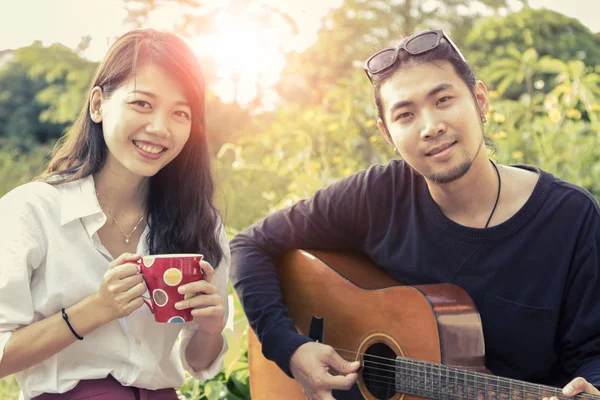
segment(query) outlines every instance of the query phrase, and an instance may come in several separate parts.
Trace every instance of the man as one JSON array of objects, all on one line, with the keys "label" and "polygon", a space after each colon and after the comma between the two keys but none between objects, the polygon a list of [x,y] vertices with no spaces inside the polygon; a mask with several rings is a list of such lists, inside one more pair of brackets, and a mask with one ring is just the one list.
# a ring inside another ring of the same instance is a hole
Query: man
[{"label": "man", "polygon": [[483,124],[490,105],[485,84],[475,80],[471,69],[456,46],[442,31],[427,31],[402,40],[397,47],[381,51],[368,59],[364,66],[373,85],[379,117],[378,128],[402,158],[385,166],[377,165],[335,183],[290,208],[271,215],[238,235],[232,242],[232,279],[250,322],[262,344],[264,354],[300,384],[309,399],[332,399],[331,389],[347,389],[357,380],[358,363],[347,363],[329,347],[299,335],[283,304],[273,259],[291,248],[360,250],[392,276],[409,285],[448,282],[461,286],[473,299],[481,315],[486,345],[486,367],[497,375],[564,387],[564,394],[570,396],[580,393],[600,394],[600,286],[600,206],[590,194],[535,167],[496,165],[489,159],[485,146]]}]

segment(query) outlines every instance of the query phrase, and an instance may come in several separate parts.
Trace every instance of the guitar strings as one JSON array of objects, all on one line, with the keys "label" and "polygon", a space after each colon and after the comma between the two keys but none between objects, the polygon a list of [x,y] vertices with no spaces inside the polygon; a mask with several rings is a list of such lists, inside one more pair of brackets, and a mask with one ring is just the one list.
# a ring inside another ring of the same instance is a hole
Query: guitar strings
[{"label": "guitar strings", "polygon": [[[494,383],[484,382],[473,379],[465,378],[456,375],[453,377],[439,373],[433,374],[433,378],[439,377],[439,384],[451,385],[453,384],[476,383],[473,389],[499,392],[506,391],[510,393],[515,392],[519,392],[523,393],[526,390],[525,385],[518,382],[510,383],[507,387],[506,382],[499,381]],[[421,390],[431,390],[423,387],[420,383],[428,383],[424,379],[425,377],[419,373],[427,371],[420,371],[407,367],[401,366],[393,370],[378,368],[370,366],[365,366],[364,371],[371,371],[376,370],[395,373],[398,372],[407,378],[402,385],[407,388],[413,388]],[[548,386],[528,384],[530,386],[534,386],[535,388],[530,387],[529,393],[541,395],[556,396],[561,399],[572,399],[563,395],[560,389]],[[600,398],[594,395],[582,393],[576,398],[587,398],[596,399]],[[374,374],[369,374],[385,379],[396,382],[396,379],[389,376]],[[537,390],[537,394],[532,392]],[[416,381],[410,378],[416,378]],[[376,364],[383,365],[381,363]]]},{"label": "guitar strings", "polygon": [[[394,368],[392,369],[387,369],[371,367],[364,367],[373,370],[377,370],[394,373],[400,370],[410,377],[424,378],[418,374],[422,372],[429,372],[435,374],[434,376],[442,378],[446,378],[446,383],[459,382],[463,382],[485,385],[485,390],[502,389],[507,389],[510,391],[518,391],[522,392],[528,388],[532,391],[536,390],[539,394],[543,390],[549,392],[553,392],[552,396],[556,396],[562,399],[574,399],[570,397],[563,396],[561,389],[549,386],[517,381],[509,378],[494,376],[491,378],[496,382],[488,383],[488,375],[482,374],[486,382],[478,381],[476,376],[472,376],[475,372],[459,369],[455,369],[458,373],[462,372],[466,377],[444,375],[441,371],[449,366],[432,363],[430,367],[431,371],[418,370],[404,365],[399,367],[389,364],[368,361],[367,357],[388,361],[396,362],[396,358],[392,358],[360,353],[366,366],[367,363]],[[423,361],[415,360],[408,358],[403,358],[403,363],[419,367],[424,367]],[[600,396],[582,393],[574,398],[583,399],[600,399]],[[359,356],[359,352],[334,347],[335,350],[344,352]],[[388,379],[396,379],[383,375],[377,375],[381,378]]]},{"label": "guitar strings", "polygon": [[[368,389],[381,389],[383,390],[397,392],[394,378],[363,372],[363,376],[388,379],[387,381],[382,381],[378,379],[368,378],[367,382],[364,382]],[[452,394],[439,390],[431,389],[427,387],[420,387],[412,385],[413,382],[407,382],[409,383],[401,386],[407,389],[416,389],[420,392],[416,395],[431,395],[431,397],[435,399],[435,395],[442,395],[444,399],[454,398],[459,399],[464,398],[465,393],[470,394],[468,388],[459,394]],[[514,388],[506,395],[511,396],[510,392],[517,391],[519,389]],[[522,398],[526,400],[529,394],[523,394]],[[496,391],[498,396],[501,396],[506,393],[499,393]],[[472,393],[472,395],[478,395],[477,391],[473,388],[476,393]],[[383,383],[385,386],[378,385],[375,383]],[[562,399],[567,399],[567,397],[559,396]],[[553,396],[555,394],[546,394],[549,396]]]},{"label": "guitar strings", "polygon": [[[407,368],[401,367],[393,371],[372,367],[365,367],[362,371],[382,370],[388,372],[399,372],[408,379],[399,386],[405,389],[415,389],[420,392],[417,395],[425,393],[430,394],[443,394],[445,399],[448,396],[456,396],[460,398],[469,392],[469,388],[463,388],[460,394],[455,395],[444,392],[442,389],[436,390],[425,386],[420,382],[427,383],[422,381],[423,376],[413,374],[414,370]],[[541,387],[542,391],[538,391],[538,393],[525,392],[516,386],[488,385],[486,382],[485,387],[475,387],[471,388],[477,395],[479,390],[484,390],[487,392],[494,392],[501,397],[504,393],[510,397],[512,393],[516,392],[520,394],[523,399],[527,399],[529,395],[533,396],[537,395],[550,396],[554,396],[565,400],[573,398],[564,396],[558,388],[545,387]],[[440,380],[438,384],[454,384],[458,385],[465,382],[482,383],[458,377],[449,377],[442,375],[437,375],[447,380]],[[396,379],[389,376],[381,375],[374,373],[363,372],[363,376],[371,376],[383,379],[388,379],[385,383],[396,390]],[[575,397],[577,399],[584,399],[588,398],[595,399],[600,398],[593,395],[583,393]],[[384,383],[380,380],[370,378],[368,383],[375,382]],[[374,385],[366,384],[367,388],[374,387]],[[419,381],[410,380],[418,377]],[[402,392],[402,389],[397,390]]]},{"label": "guitar strings", "polygon": [[[555,396],[562,400],[585,399],[596,400],[600,399],[600,396],[582,393],[574,397],[567,397],[563,395],[559,389],[548,386],[538,385],[525,382],[523,383],[507,378],[492,376],[499,381],[495,386],[499,389],[509,389],[509,391],[519,391],[524,394],[524,400],[527,400],[528,393],[523,393],[525,386],[531,386],[536,387],[539,393],[540,389],[545,390],[556,391],[548,396]],[[393,369],[378,368],[370,366],[364,368],[363,371],[367,370],[375,370],[394,373],[398,372],[398,366],[367,360],[367,357],[380,360],[391,361],[395,363],[396,359],[392,358],[372,355],[355,351],[338,348],[334,350],[364,357],[363,364],[378,365],[388,367],[392,367]],[[389,381],[382,381],[369,378],[368,388],[389,390],[392,386],[395,392],[395,387],[396,379],[389,376],[375,373],[375,374],[363,372],[363,375],[367,375],[388,380]],[[431,368],[437,370],[435,377],[445,378],[449,380],[486,385],[488,387],[479,389],[490,390],[494,389],[492,385],[478,381],[476,377],[471,377],[463,378],[456,376],[453,378],[442,374],[441,369],[448,366],[432,364]],[[423,377],[412,373],[427,372],[425,371],[420,371],[403,366],[399,368],[405,376],[422,378]],[[420,366],[424,366],[417,361],[413,361],[408,358],[402,358],[408,363]],[[436,393],[433,389],[423,388],[418,389],[423,390],[428,394],[435,395]],[[235,325],[247,320],[241,318],[233,323]],[[457,370],[469,374],[474,374],[470,370]],[[372,383],[382,383],[386,386],[376,385]],[[446,396],[455,396],[448,394],[443,394]],[[524,389],[519,389],[520,385]],[[473,389],[478,390],[478,388]]]}]

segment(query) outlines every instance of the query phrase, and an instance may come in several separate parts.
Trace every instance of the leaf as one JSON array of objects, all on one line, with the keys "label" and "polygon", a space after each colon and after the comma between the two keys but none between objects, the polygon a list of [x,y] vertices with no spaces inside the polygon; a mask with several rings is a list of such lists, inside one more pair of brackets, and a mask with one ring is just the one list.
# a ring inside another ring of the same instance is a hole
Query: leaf
[{"label": "leaf", "polygon": [[249,377],[247,369],[244,371],[240,371],[235,373],[230,376],[229,382],[233,387],[231,391],[245,397],[250,395],[249,384]]},{"label": "leaf", "polygon": [[523,54],[522,58],[522,62],[527,65],[533,65],[537,62],[538,58],[538,54],[536,50],[533,48],[528,48]]},{"label": "leaf", "polygon": [[501,94],[505,93],[508,88],[514,81],[514,80],[513,76],[508,75],[510,76],[507,76],[500,82],[496,88],[497,91]]},{"label": "leaf", "polygon": [[220,400],[227,391],[227,389],[224,383],[218,380],[212,380],[206,382],[204,388],[204,394],[208,400]]}]

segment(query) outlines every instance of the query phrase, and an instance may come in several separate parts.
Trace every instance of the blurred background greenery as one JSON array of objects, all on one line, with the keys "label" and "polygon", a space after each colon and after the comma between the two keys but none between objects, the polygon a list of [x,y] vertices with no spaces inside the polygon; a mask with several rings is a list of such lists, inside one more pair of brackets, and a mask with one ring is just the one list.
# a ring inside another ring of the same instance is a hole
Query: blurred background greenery
[{"label": "blurred background greenery", "polygon": [[[493,157],[502,164],[535,164],[559,177],[584,187],[600,199],[600,36],[577,20],[551,10],[530,8],[526,1],[492,0],[345,0],[322,17],[314,42],[302,51],[287,51],[275,45],[275,51],[285,63],[275,83],[265,84],[258,69],[251,96],[242,101],[242,75],[253,64],[252,53],[244,55],[227,72],[232,94],[227,101],[217,90],[223,78],[220,65],[207,54],[200,54],[209,88],[207,119],[219,187],[218,200],[230,237],[261,217],[304,198],[337,179],[376,163],[385,163],[395,156],[377,129],[371,88],[361,68],[362,61],[375,51],[416,30],[431,28],[448,30],[489,89],[493,107],[488,116],[487,132],[500,147]],[[52,146],[74,120],[87,94],[86,89],[96,64],[83,56],[91,40],[85,36],[76,48],[36,42],[29,46],[0,52],[0,196],[42,171]],[[276,42],[278,29],[292,35],[299,33],[294,16],[274,6],[266,6],[259,0],[236,0],[205,8],[203,0],[121,0],[127,12],[126,25],[144,27],[149,17],[176,3],[181,7],[181,16],[170,29],[187,38],[201,38],[220,24],[225,14],[233,21],[253,21]],[[233,329],[227,330],[231,345],[224,370],[213,380],[201,384],[189,377],[179,392],[183,399],[248,399],[247,324],[236,297],[232,294],[236,305]],[[18,386],[12,376],[0,380],[0,399],[18,399]],[[229,53],[243,52],[243,44],[226,49]]]}]

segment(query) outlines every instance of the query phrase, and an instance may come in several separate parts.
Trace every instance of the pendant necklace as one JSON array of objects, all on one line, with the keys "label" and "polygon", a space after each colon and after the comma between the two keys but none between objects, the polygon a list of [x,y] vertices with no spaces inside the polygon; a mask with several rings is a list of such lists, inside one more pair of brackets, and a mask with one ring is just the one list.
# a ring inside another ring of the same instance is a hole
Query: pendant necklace
[{"label": "pendant necklace", "polygon": [[136,230],[141,223],[143,221],[144,217],[143,215],[133,229],[129,234],[127,234],[123,231],[111,210],[108,207],[104,202],[98,192],[96,192],[97,197],[100,202],[111,216],[116,225],[121,232],[125,238],[125,242],[127,245],[130,241],[131,236]]}]

